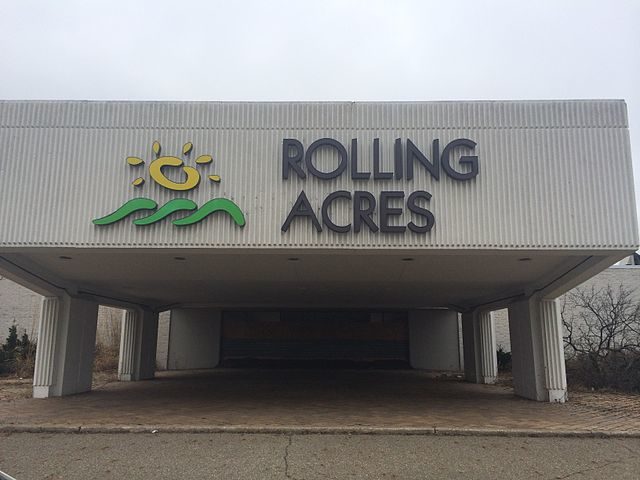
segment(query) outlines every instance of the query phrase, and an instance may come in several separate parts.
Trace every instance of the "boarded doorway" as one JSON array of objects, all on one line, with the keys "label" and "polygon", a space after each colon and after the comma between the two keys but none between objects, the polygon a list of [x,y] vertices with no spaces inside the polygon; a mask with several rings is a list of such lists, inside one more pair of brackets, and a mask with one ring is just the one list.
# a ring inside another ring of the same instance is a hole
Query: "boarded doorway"
[{"label": "boarded doorway", "polygon": [[341,368],[409,368],[408,320],[406,312],[326,311],[227,311],[222,314],[221,359],[222,366],[230,367],[239,366],[245,367],[250,366]]}]

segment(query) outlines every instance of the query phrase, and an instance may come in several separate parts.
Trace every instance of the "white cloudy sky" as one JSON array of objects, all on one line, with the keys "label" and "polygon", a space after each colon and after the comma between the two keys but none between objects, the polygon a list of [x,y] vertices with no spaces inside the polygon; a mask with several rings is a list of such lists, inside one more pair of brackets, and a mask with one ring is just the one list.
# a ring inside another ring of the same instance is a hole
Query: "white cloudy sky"
[{"label": "white cloudy sky", "polygon": [[623,98],[628,102],[637,193],[640,192],[640,0],[469,1],[459,0],[418,1],[400,0],[378,1],[280,1],[161,1],[0,0],[0,99],[257,100],[425,100],[508,99]]}]

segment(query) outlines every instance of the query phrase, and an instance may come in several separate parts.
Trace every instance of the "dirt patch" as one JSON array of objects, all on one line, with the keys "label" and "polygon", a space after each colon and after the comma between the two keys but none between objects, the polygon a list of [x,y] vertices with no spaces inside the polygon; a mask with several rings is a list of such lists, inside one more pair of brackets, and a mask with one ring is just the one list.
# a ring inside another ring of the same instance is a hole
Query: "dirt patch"
[{"label": "dirt patch", "polygon": [[498,375],[496,381],[496,385],[497,385],[508,388],[513,388],[513,377],[511,372],[510,371],[504,372],[500,371],[502,372],[498,372]]},{"label": "dirt patch", "polygon": [[117,370],[109,370],[105,371],[94,372],[93,374],[92,389],[95,390],[99,389],[110,383],[118,381]]},{"label": "dirt patch", "polygon": [[631,415],[636,417],[640,417],[640,394],[625,393],[605,391],[574,391],[569,389],[569,402],[584,409],[601,413],[618,414],[623,413],[626,415]]},{"label": "dirt patch", "polygon": [[[33,378],[21,378],[13,376],[6,376],[0,376],[0,402],[11,401],[28,398],[32,396]],[[92,390],[102,389],[107,384],[117,381],[117,370],[109,371],[94,372],[93,377]]]},{"label": "dirt patch", "polygon": [[94,359],[94,372],[108,372],[117,370],[119,357],[119,346],[106,346],[101,344],[97,344],[96,347]]},{"label": "dirt patch", "polygon": [[32,388],[33,380],[30,378],[21,378],[10,376],[0,376],[0,401],[13,401],[19,399],[30,398],[32,394]]}]

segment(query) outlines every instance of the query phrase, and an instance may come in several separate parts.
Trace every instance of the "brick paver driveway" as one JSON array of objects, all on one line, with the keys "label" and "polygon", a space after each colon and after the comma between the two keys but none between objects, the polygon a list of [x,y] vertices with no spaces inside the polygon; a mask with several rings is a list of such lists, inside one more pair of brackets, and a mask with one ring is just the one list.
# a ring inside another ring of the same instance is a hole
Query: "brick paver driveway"
[{"label": "brick paver driveway", "polygon": [[433,379],[421,371],[398,370],[295,370],[218,369],[198,372],[160,372],[154,380],[128,383],[114,382],[99,387],[92,392],[69,397],[40,400],[26,399],[0,402],[0,425],[78,426],[223,427],[398,427],[430,429],[462,428],[499,430],[506,429],[560,431],[608,431],[640,433],[640,396],[607,396],[604,402],[597,395],[574,394],[569,403],[562,405],[533,402],[515,397],[510,387],[470,384],[450,379]]}]

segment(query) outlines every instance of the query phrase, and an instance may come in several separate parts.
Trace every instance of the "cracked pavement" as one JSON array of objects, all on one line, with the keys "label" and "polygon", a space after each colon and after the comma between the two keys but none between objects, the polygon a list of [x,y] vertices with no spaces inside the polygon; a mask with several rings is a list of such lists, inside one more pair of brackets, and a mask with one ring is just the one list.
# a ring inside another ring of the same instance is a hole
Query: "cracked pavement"
[{"label": "cracked pavement", "polygon": [[533,479],[637,479],[640,468],[640,439],[556,438],[407,435],[330,435],[201,434],[59,434],[14,433],[0,435],[0,469],[20,480],[39,479],[104,479],[121,477],[131,479],[185,478],[256,479],[262,480],[287,478],[297,480],[358,478],[373,479],[463,478],[486,479],[504,478]]}]

